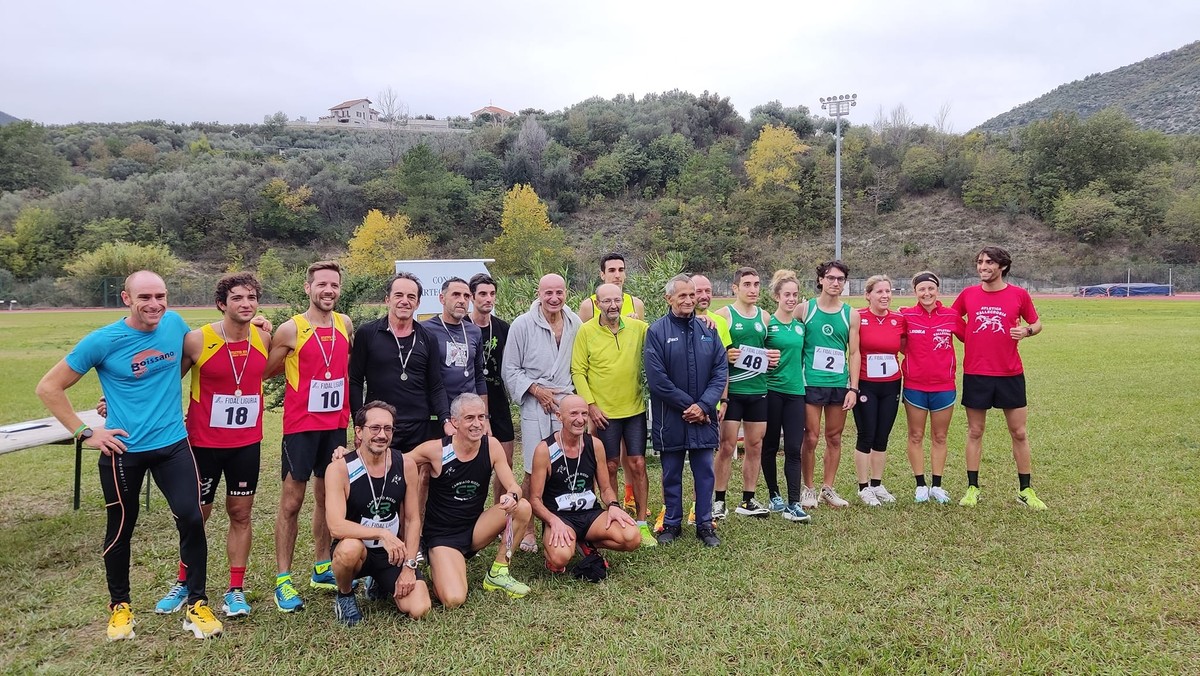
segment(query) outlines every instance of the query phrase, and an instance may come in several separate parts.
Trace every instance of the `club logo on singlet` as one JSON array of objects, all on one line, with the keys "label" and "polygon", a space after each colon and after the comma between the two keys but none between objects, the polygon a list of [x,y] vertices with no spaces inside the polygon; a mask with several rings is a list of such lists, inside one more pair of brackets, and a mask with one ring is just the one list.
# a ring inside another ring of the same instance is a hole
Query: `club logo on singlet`
[{"label": "club logo on singlet", "polygon": [[456,500],[468,500],[474,497],[477,493],[479,489],[479,484],[473,481],[463,481],[453,485],[453,492]]},{"label": "club logo on singlet", "polygon": [[834,332],[834,327],[830,324],[824,324],[821,329],[823,334],[827,336],[832,336]]},{"label": "club logo on singlet", "polygon": [[588,481],[586,477],[577,477],[574,482],[574,484],[570,491],[578,493],[583,491],[587,485]]},{"label": "club logo on singlet", "polygon": [[565,463],[556,466],[554,470],[556,474],[560,474],[566,477],[569,473]]},{"label": "club logo on singlet", "polygon": [[374,518],[381,520],[390,520],[394,515],[395,507],[391,500],[382,498],[372,501],[368,505],[368,510]]},{"label": "club logo on singlet", "polygon": [[950,335],[934,335],[934,350],[943,350],[952,349]]},{"label": "club logo on singlet", "polygon": [[164,353],[156,349],[151,348],[140,352],[134,355],[131,361],[131,372],[135,377],[140,378],[148,373],[159,370],[177,359],[174,351]]}]

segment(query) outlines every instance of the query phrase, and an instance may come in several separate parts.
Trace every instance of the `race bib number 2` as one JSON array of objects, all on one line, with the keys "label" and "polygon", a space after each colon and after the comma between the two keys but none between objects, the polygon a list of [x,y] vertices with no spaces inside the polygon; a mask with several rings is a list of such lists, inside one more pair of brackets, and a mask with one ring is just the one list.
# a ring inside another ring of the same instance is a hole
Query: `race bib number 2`
[{"label": "race bib number 2", "polygon": [[260,395],[241,396],[213,394],[209,424],[211,428],[238,429],[254,428],[257,424],[261,406]]},{"label": "race bib number 2", "polygon": [[845,355],[844,351],[827,347],[819,346],[814,348],[813,361],[811,366],[814,370],[823,372],[841,374],[845,372]]},{"label": "race bib number 2", "polygon": [[766,373],[768,369],[768,363],[767,350],[763,348],[742,345],[738,347],[739,351],[739,355],[734,364],[735,367],[755,373]]},{"label": "race bib number 2", "polygon": [[308,412],[313,413],[325,413],[341,410],[345,397],[345,378],[333,380],[319,380],[315,379],[310,382],[308,402]]}]

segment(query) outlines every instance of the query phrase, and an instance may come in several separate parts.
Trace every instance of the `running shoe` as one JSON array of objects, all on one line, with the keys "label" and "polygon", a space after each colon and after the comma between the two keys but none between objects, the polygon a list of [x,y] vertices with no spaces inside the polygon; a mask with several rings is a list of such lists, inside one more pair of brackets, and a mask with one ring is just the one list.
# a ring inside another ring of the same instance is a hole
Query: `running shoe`
[{"label": "running shoe", "polygon": [[915,488],[914,498],[914,502],[919,503],[923,503],[928,501],[930,497],[930,490],[928,486],[919,486]]},{"label": "running shoe", "polygon": [[182,627],[185,632],[191,632],[196,639],[204,639],[221,635],[223,627],[205,600],[199,600],[188,606],[183,618]]},{"label": "running shoe", "polygon": [[332,571],[331,562],[315,565],[310,580],[309,586],[314,589],[332,591],[336,591],[337,585],[335,577]]},{"label": "running shoe", "polygon": [[715,521],[727,518],[728,514],[725,501],[721,500],[717,500],[713,502],[712,511],[712,519]]},{"label": "running shoe", "polygon": [[344,596],[339,593],[335,598],[334,608],[335,612],[335,617],[343,626],[352,627],[362,621],[363,617],[357,603],[356,596],[352,593],[348,595]]},{"label": "running shoe", "polygon": [[522,598],[528,594],[530,590],[528,586],[516,580],[510,575],[508,567],[506,566],[499,570],[498,574],[493,574],[491,570],[486,574],[483,583],[483,588],[487,591],[503,591],[511,598],[517,599]]},{"label": "running shoe", "polygon": [[735,513],[742,516],[751,516],[761,518],[768,518],[770,510],[752,497],[750,500],[740,503],[736,509]]},{"label": "running shoe", "polygon": [[304,603],[302,599],[299,595],[290,578],[276,585],[275,592],[275,602],[280,612],[292,612],[303,609]]},{"label": "running shoe", "polygon": [[770,498],[768,506],[769,511],[775,513],[781,513],[785,511],[787,507],[787,505],[781,496],[775,495]]},{"label": "running shoe", "polygon": [[875,495],[881,503],[892,503],[896,502],[895,496],[888,491],[882,483],[881,484],[872,488]]},{"label": "running shoe", "polygon": [[810,517],[803,509],[800,502],[792,502],[785,510],[782,514],[783,518],[790,521],[800,523],[806,523],[810,521]]},{"label": "running shoe", "polygon": [[179,610],[186,604],[188,596],[188,591],[184,582],[175,581],[165,596],[155,605],[155,614],[170,614]]},{"label": "running shoe", "polygon": [[657,537],[659,545],[669,545],[678,539],[681,534],[681,526],[665,526],[658,534]]},{"label": "running shoe", "polygon": [[868,487],[859,490],[858,495],[860,499],[866,506],[873,507],[877,507],[882,504],[872,488],[868,486]]},{"label": "running shoe", "polygon": [[381,586],[377,582],[373,576],[366,576],[363,582],[365,596],[368,601],[376,601],[385,600],[387,597],[382,590]]},{"label": "running shoe", "polygon": [[804,510],[812,510],[818,508],[818,496],[816,491],[811,487],[803,487],[801,502],[800,503]]},{"label": "running shoe", "polygon": [[549,572],[557,574],[561,574],[566,572],[566,566],[555,567],[551,564],[549,560],[544,560],[545,566]]},{"label": "running shoe", "polygon": [[951,500],[950,496],[941,486],[936,486],[929,489],[929,496],[939,504],[948,504]]},{"label": "running shoe", "polygon": [[225,593],[223,601],[222,609],[226,617],[231,617],[246,616],[250,614],[251,609],[246,600],[245,595],[242,589],[231,589]]},{"label": "running shoe", "polygon": [[111,614],[107,629],[107,640],[112,641],[126,639],[133,639],[136,635],[134,629],[136,622],[129,603],[123,602],[110,606]]},{"label": "running shoe", "polygon": [[1036,496],[1035,492],[1030,486],[1018,492],[1018,500],[1022,503],[1034,510],[1047,510],[1048,506]]},{"label": "running shoe", "polygon": [[705,547],[714,548],[720,546],[721,542],[714,528],[710,527],[704,528],[697,528],[696,534],[698,538]]},{"label": "running shoe", "polygon": [[653,529],[655,533],[660,532],[663,528],[663,524],[665,517],[665,504],[660,510],[656,519],[654,529]]},{"label": "running shoe", "polygon": [[833,487],[829,486],[821,486],[819,500],[834,508],[841,508],[848,507],[849,503],[839,495]]},{"label": "running shoe", "polygon": [[623,502],[623,509],[632,514],[635,513],[636,507],[636,503],[632,487],[628,483],[625,487],[625,492]]},{"label": "running shoe", "polygon": [[639,527],[641,535],[641,540],[640,547],[655,547],[658,543],[647,523],[642,523]]},{"label": "running shoe", "polygon": [[966,492],[959,502],[959,506],[968,507],[976,507],[981,496],[981,492],[979,488],[975,486],[968,486]]},{"label": "running shoe", "polygon": [[688,525],[696,525],[695,503],[694,500],[691,504],[687,520]]}]

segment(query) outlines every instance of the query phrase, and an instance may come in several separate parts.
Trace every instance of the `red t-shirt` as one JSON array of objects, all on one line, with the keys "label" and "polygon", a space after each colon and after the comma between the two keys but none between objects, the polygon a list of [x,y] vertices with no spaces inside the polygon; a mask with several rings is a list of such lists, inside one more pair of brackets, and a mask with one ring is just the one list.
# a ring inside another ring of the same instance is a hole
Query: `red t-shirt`
[{"label": "red t-shirt", "polygon": [[1029,325],[1039,320],[1030,295],[1025,289],[1008,283],[1003,289],[996,291],[986,291],[980,286],[974,286],[964,289],[955,300],[952,307],[958,316],[965,316],[966,323],[964,339],[964,373],[972,375],[999,376],[1012,376],[1023,374],[1023,366],[1018,353],[1018,341],[1011,337],[1010,330],[1019,325],[1021,318]]},{"label": "red t-shirt", "polygon": [[956,360],[953,338],[957,337],[961,340],[963,336],[963,321],[955,311],[938,301],[932,311],[928,312],[920,305],[900,309],[906,321],[906,335],[905,358],[901,365],[905,388],[926,392],[940,392],[955,390]]},{"label": "red t-shirt", "polygon": [[891,382],[899,379],[901,375],[897,358],[905,331],[905,319],[900,313],[889,310],[884,316],[875,315],[869,308],[858,310],[860,326],[859,333],[859,351],[861,355],[860,380],[879,382]]},{"label": "red t-shirt", "polygon": [[267,363],[268,350],[257,330],[251,326],[249,340],[229,344],[208,324],[202,327],[203,344],[202,353],[192,368],[190,396],[186,421],[189,441],[196,448],[235,448],[260,442],[263,438],[262,427],[263,400],[262,393],[262,376]]}]

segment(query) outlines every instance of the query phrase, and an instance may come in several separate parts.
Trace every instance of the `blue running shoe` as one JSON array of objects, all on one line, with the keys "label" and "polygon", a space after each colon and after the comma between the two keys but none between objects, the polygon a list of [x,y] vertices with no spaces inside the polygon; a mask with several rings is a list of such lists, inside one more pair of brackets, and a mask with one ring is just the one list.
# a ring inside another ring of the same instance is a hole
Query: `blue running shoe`
[{"label": "blue running shoe", "polygon": [[315,565],[310,580],[310,588],[332,591],[336,591],[337,585],[335,577],[332,571],[332,567],[330,561],[326,563]]},{"label": "blue running shoe", "polygon": [[348,627],[352,627],[362,621],[363,617],[359,608],[354,593],[346,596],[337,593],[334,606],[335,614],[336,619],[342,624]]},{"label": "blue running shoe", "polygon": [[773,513],[782,513],[786,510],[787,506],[785,502],[781,496],[775,495],[770,498],[768,506],[769,511]]},{"label": "blue running shoe", "polygon": [[802,508],[800,502],[792,502],[785,510],[782,514],[783,518],[790,521],[801,523],[809,523],[810,517]]},{"label": "blue running shoe", "polygon": [[279,611],[288,613],[303,609],[304,603],[289,577],[278,583],[275,589],[275,602]]},{"label": "blue running shoe", "polygon": [[188,597],[188,591],[186,585],[182,582],[176,581],[164,597],[155,605],[155,613],[160,614],[170,614],[178,611],[186,604]]},{"label": "blue running shoe", "polygon": [[226,592],[224,596],[223,610],[226,617],[230,617],[249,616],[251,608],[246,600],[245,595],[242,589],[233,589]]}]

